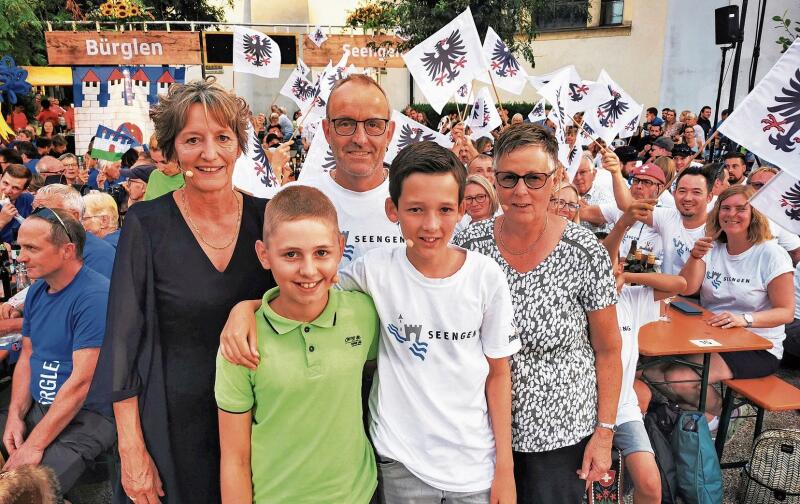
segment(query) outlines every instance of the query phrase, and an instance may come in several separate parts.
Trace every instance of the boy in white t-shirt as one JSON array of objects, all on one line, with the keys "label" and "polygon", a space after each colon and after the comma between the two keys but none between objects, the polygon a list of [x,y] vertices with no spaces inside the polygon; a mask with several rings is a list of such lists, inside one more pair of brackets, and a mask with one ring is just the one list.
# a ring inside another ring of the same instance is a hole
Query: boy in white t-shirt
[{"label": "boy in white t-shirt", "polygon": [[[627,273],[622,271],[622,264],[617,265],[620,245],[627,231],[647,210],[632,205],[619,219],[612,230],[603,242],[609,252],[616,273],[617,287],[620,294],[617,309],[617,315],[622,341],[622,354],[623,376],[616,421],[617,429],[613,439],[614,447],[622,452],[626,466],[630,472],[634,487],[634,499],[636,503],[659,503],[661,499],[661,483],[657,465],[642,418],[642,413],[650,395],[646,384],[637,379],[638,345],[638,332],[641,327],[659,318],[659,300],[676,295],[686,287],[686,282],[681,276],[656,273]],[[637,397],[638,391],[644,397]],[[625,285],[634,283],[638,285]]]},{"label": "boy in white t-shirt", "polygon": [[389,175],[390,198],[386,202],[386,214],[392,222],[398,223],[408,246],[371,250],[340,272],[340,287],[364,291],[373,297],[380,318],[382,332],[377,373],[370,398],[371,435],[377,454],[382,499],[387,503],[428,502],[515,502],[511,438],[511,378],[508,358],[521,347],[513,322],[513,308],[506,278],[499,266],[488,257],[450,245],[451,234],[464,212],[465,173],[454,153],[431,142],[422,142],[403,149],[394,160]]}]

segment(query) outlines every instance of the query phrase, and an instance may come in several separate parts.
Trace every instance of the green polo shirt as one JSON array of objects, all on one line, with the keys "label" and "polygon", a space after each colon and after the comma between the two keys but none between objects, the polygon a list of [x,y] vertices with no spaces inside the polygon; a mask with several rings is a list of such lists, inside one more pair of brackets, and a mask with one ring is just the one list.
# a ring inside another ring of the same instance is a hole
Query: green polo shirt
[{"label": "green polo shirt", "polygon": [[179,173],[169,177],[159,170],[153,170],[150,175],[148,181],[147,186],[143,200],[147,201],[151,200],[178,189],[184,186],[185,182],[183,174]]},{"label": "green polo shirt", "polygon": [[218,354],[215,395],[219,409],[234,413],[252,411],[251,458],[254,502],[275,504],[332,503],[360,504],[369,502],[378,484],[373,450],[363,428],[361,396],[362,373],[365,361],[376,359],[380,325],[372,299],[363,293],[329,290],[329,303],[318,318],[310,323],[297,322],[276,314],[267,303],[280,293],[277,286],[264,295],[261,308],[256,314],[260,363],[255,371],[229,363]]}]

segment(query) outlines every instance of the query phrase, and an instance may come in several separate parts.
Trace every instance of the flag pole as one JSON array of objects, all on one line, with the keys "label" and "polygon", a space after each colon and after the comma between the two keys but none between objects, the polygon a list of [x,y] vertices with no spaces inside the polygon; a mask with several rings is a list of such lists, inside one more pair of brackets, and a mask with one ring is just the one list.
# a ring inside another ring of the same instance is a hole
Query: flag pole
[{"label": "flag pole", "polygon": [[697,152],[692,155],[688,161],[688,163],[689,163],[693,162],[700,153],[704,152],[706,148],[717,136],[719,132],[717,129],[709,138],[708,138]]},{"label": "flag pole", "polygon": [[580,122],[576,121],[574,116],[571,117],[571,118],[573,122],[579,126],[582,131],[586,132],[589,137],[592,141],[595,144],[605,153],[608,149],[606,148],[589,135],[588,129],[587,131],[584,126],[584,122],[582,119]]},{"label": "flag pole", "polygon": [[[454,101],[457,109],[457,113],[459,117],[461,117],[461,113],[456,95],[454,95]],[[465,107],[466,109],[466,104]]]},{"label": "flag pole", "polygon": [[502,109],[502,104],[496,87],[495,84],[492,73],[490,69],[487,69],[487,72],[490,78],[490,81],[496,97],[497,101],[497,105]]},{"label": "flag pole", "polygon": [[474,88],[474,80],[472,80],[470,84],[470,93],[469,91],[467,102],[465,103],[465,107],[463,112],[463,116],[459,116],[459,121],[462,122],[465,120],[467,114],[467,110],[468,106],[472,103],[472,99]]}]

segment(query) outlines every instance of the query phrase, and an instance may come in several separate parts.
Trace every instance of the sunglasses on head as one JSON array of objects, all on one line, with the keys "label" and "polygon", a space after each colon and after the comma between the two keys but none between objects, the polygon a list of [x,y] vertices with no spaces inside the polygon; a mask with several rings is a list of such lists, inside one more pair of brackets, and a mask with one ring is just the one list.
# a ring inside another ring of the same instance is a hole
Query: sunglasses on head
[{"label": "sunglasses on head", "polygon": [[[42,218],[50,222],[58,222],[61,226],[65,232],[67,236],[70,243],[74,243],[73,239],[62,218],[55,212],[51,209],[46,207],[39,207],[32,212],[30,216],[37,216]],[[52,220],[54,216],[55,220]]]}]

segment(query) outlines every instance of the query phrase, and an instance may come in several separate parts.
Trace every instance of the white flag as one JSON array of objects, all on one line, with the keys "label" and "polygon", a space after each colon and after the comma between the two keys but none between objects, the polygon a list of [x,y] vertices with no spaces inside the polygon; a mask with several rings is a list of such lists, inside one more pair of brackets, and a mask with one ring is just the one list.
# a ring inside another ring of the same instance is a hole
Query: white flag
[{"label": "white flag", "polygon": [[301,111],[305,112],[311,104],[315,97],[315,87],[313,83],[300,74],[295,69],[291,74],[281,89],[280,94],[289,98],[299,107]]},{"label": "white flag", "polygon": [[531,123],[533,123],[545,120],[547,116],[546,105],[545,107],[546,99],[542,99],[536,103],[534,107],[528,115],[528,118]]},{"label": "white flag", "polygon": [[564,68],[558,73],[550,78],[547,84],[537,89],[539,94],[550,101],[555,98],[556,87],[560,87],[560,101],[566,116],[572,118],[575,114],[586,111],[598,106],[609,98],[609,92],[607,86],[602,83],[582,80],[574,67],[571,65]]},{"label": "white flag", "polygon": [[470,114],[467,120],[466,124],[471,130],[470,136],[473,140],[477,140],[482,137],[487,137],[492,138],[491,131],[502,125],[502,121],[487,87],[483,87],[477,94]]},{"label": "white flag", "polygon": [[298,181],[300,182],[321,176],[327,176],[328,173],[335,168],[336,164],[330,147],[326,139],[323,131],[317,131],[312,141],[308,152],[302,167]]},{"label": "white flag", "polygon": [[460,86],[468,82],[487,69],[488,64],[481,50],[481,44],[470,9],[466,10],[438,31],[402,56],[406,66],[432,107],[439,113]]},{"label": "white flag", "polygon": [[433,141],[445,148],[451,148],[453,143],[448,136],[439,133],[409,118],[396,110],[392,111],[392,120],[395,124],[395,128],[394,133],[384,158],[384,163],[391,163],[399,152],[406,147],[422,141]]},{"label": "white flag", "polygon": [[296,70],[299,75],[303,77],[307,76],[310,70],[310,68],[304,63],[302,59],[298,58],[297,59]]},{"label": "white flag", "polygon": [[248,153],[242,153],[235,163],[232,180],[234,187],[259,198],[271,198],[276,194],[280,187],[264,150],[251,124],[248,124]]},{"label": "white flag", "polygon": [[318,121],[325,117],[327,104],[330,94],[336,82],[348,76],[354,70],[354,66],[347,67],[348,54],[346,51],[335,67],[330,62],[328,65],[318,77],[317,81],[314,88],[314,94],[315,98],[314,105],[311,109],[306,120],[309,121]]},{"label": "white flag", "polygon": [[776,165],[800,179],[800,36],[780,58],[753,90],[720,126],[719,132],[747,148],[758,156]]},{"label": "white flag", "polygon": [[261,32],[243,27],[238,26],[234,28],[233,47],[233,68],[235,72],[254,74],[266,78],[277,78],[280,72],[281,56],[278,45],[269,37]]},{"label": "white flag", "polygon": [[456,91],[454,97],[455,102],[459,104],[470,104],[472,96],[472,82],[468,82],[460,86]]},{"label": "white flag", "polygon": [[503,89],[517,95],[521,93],[527,82],[527,74],[508,47],[490,26],[489,27],[482,47],[484,55],[489,62],[489,72],[492,76],[491,80],[486,73],[477,74],[478,79],[488,84],[493,80],[496,87]]},{"label": "white flag", "polygon": [[642,110],[643,110],[643,106],[640,106],[639,113],[632,119],[626,125],[623,129],[619,134],[619,138],[623,139],[631,137],[635,134],[638,128]]},{"label": "white flag", "polygon": [[574,178],[580,166],[583,155],[583,151],[582,144],[578,136],[572,148],[567,144],[559,144],[559,161],[561,161],[567,172],[567,180],[572,181]]},{"label": "white flag", "polygon": [[775,223],[795,234],[800,234],[800,180],[790,172],[783,171],[774,177],[753,196],[750,200],[751,205],[760,211]]},{"label": "white flag", "polygon": [[601,138],[608,144],[642,111],[642,105],[638,103],[610,78],[606,72],[602,70],[597,82],[607,86],[606,99],[596,107],[586,111],[584,118],[585,122],[595,131],[599,138]]},{"label": "white flag", "polygon": [[568,65],[543,75],[537,76],[530,75],[526,77],[533,87],[538,91],[544,86],[550,82],[553,78],[563,71],[569,69],[575,70],[574,65]]},{"label": "white flag", "polygon": [[327,40],[327,36],[318,24],[308,35],[309,39],[318,47],[319,47]]}]

